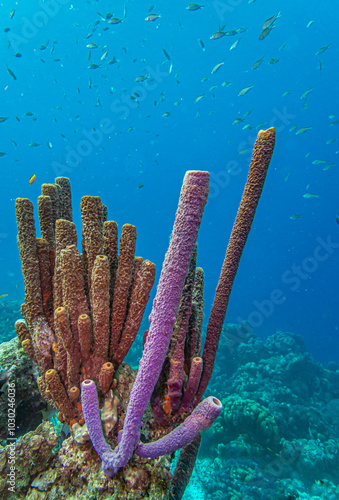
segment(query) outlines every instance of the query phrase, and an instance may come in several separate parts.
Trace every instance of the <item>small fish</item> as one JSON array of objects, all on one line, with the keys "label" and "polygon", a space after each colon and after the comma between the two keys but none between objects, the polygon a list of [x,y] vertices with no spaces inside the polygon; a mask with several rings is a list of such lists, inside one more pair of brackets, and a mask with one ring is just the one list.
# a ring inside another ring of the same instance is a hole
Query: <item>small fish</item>
[{"label": "small fish", "polygon": [[219,69],[220,67],[224,65],[224,62],[223,62],[216,64],[213,68],[211,72],[211,74],[215,74]]},{"label": "small fish", "polygon": [[96,64],[90,64],[88,67],[88,69],[98,69],[100,66]]},{"label": "small fish", "polygon": [[326,144],[331,144],[337,141],[337,139],[335,138],[331,139],[330,138],[327,142],[326,140]]},{"label": "small fish", "polygon": [[241,117],[237,118],[233,121],[233,124],[238,124],[244,121],[244,118],[239,118]]},{"label": "small fish", "polygon": [[34,116],[34,113],[33,113],[29,111],[27,111],[26,113],[25,111],[25,116]]},{"label": "small fish", "polygon": [[17,80],[17,78],[11,69],[6,65],[6,68],[11,77],[15,80]]},{"label": "small fish", "polygon": [[237,153],[241,156],[249,153],[250,151],[250,149],[244,149],[238,152],[240,153]]},{"label": "small fish", "polygon": [[6,152],[0,152],[0,157],[4,157],[2,156],[6,155]]},{"label": "small fish", "polygon": [[1,296],[0,294],[0,298],[3,298],[8,296],[8,294],[2,294]]},{"label": "small fish", "polygon": [[251,124],[247,124],[241,129],[244,130],[248,130],[253,129],[253,126]]},{"label": "small fish", "polygon": [[314,22],[314,20],[311,20],[311,22],[310,20],[306,26],[306,28],[309,28]]},{"label": "small fish", "polygon": [[251,109],[249,110],[244,113],[244,117],[248,116],[249,115],[253,112],[253,109]]},{"label": "small fish", "polygon": [[286,42],[283,42],[279,49],[279,51],[283,50],[285,48],[286,44]]},{"label": "small fish", "polygon": [[291,216],[290,219],[292,220],[296,220],[304,217],[304,215],[302,214],[295,214]]},{"label": "small fish", "polygon": [[290,176],[290,173],[289,173],[287,174],[286,174],[284,178],[284,182],[287,182]]},{"label": "small fish", "polygon": [[161,16],[154,13],[153,13],[149,15],[145,18],[145,21],[150,22],[154,21],[160,18]]},{"label": "small fish", "polygon": [[291,132],[295,131],[298,127],[298,125],[296,125],[292,126],[289,130],[289,132]]},{"label": "small fish", "polygon": [[303,195],[303,198],[308,199],[314,198],[318,198],[320,196],[315,194],[309,193],[307,193]]},{"label": "small fish", "polygon": [[199,43],[203,51],[205,51],[205,46],[203,40],[199,39]]},{"label": "small fish", "polygon": [[280,16],[280,12],[276,15],[272,16],[266,20],[264,24],[262,26],[262,30],[264,30],[270,27],[272,27],[275,22]]},{"label": "small fish", "polygon": [[112,18],[107,22],[110,24],[115,24],[113,25],[119,24],[124,20],[122,19],[116,18]]},{"label": "small fish", "polygon": [[291,90],[287,90],[289,91],[285,91],[282,95],[282,97],[284,97],[288,95],[293,91]]},{"label": "small fish", "polygon": [[273,65],[274,64],[278,63],[280,60],[280,59],[271,58],[269,61],[269,63]]},{"label": "small fish", "polygon": [[167,51],[163,48],[163,52],[164,52],[166,58],[170,61],[171,57],[170,59],[170,56]]},{"label": "small fish", "polygon": [[90,49],[94,49],[99,47],[99,45],[95,43],[90,43],[85,46]]},{"label": "small fish", "polygon": [[186,10],[193,11],[199,10],[204,7],[203,5],[192,3],[193,4],[189,4],[186,8]]},{"label": "small fish", "polygon": [[303,99],[307,98],[308,95],[312,92],[313,88],[312,89],[305,91],[300,97],[300,99]]},{"label": "small fish", "polygon": [[100,59],[101,61],[105,60],[108,54],[108,50],[106,50],[103,54]]},{"label": "small fish", "polygon": [[315,55],[319,55],[326,51],[331,45],[331,43],[327,45],[320,48],[315,54]]},{"label": "small fish", "polygon": [[144,184],[138,184],[140,185],[136,188],[138,189],[142,189],[144,186]]},{"label": "small fish", "polygon": [[335,163],[331,163],[333,164],[329,164],[324,167],[323,166],[323,171],[327,171],[334,167],[335,165]]},{"label": "small fish", "polygon": [[18,52],[14,54],[14,57],[19,58],[23,57],[22,56],[22,54]]},{"label": "small fish", "polygon": [[260,66],[264,59],[264,55],[263,57],[259,59],[253,64],[252,69],[256,69]]},{"label": "small fish", "polygon": [[242,96],[246,94],[252,89],[254,85],[252,85],[247,87],[246,87],[241,90],[238,95],[238,96]]},{"label": "small fish", "polygon": [[148,79],[149,78],[149,74],[145,74],[147,75],[142,75],[138,76],[135,80],[135,82],[142,82]]},{"label": "small fish", "polygon": [[0,117],[0,123],[1,123],[7,120],[9,117]]},{"label": "small fish", "polygon": [[49,140],[47,143],[47,147],[50,149],[52,149],[52,147],[53,147],[51,142]]},{"label": "small fish", "polygon": [[218,39],[226,35],[226,33],[222,31],[218,31],[214,33],[210,38],[212,40]]},{"label": "small fish", "polygon": [[264,39],[269,35],[272,30],[273,30],[274,26],[270,27],[269,27],[263,30],[259,37],[259,40],[263,40]]},{"label": "small fish", "polygon": [[335,121],[331,122],[330,126],[334,126],[339,124],[339,120],[333,120]]},{"label": "small fish", "polygon": [[30,148],[35,147],[41,146],[40,145],[40,144],[35,142],[30,142],[29,147],[32,147]]},{"label": "small fish", "polygon": [[168,117],[172,114],[170,112],[166,112],[161,116],[164,117]]},{"label": "small fish", "polygon": [[312,126],[308,127],[303,127],[299,129],[296,133],[296,135],[300,135],[312,129]]},{"label": "small fish", "polygon": [[323,68],[323,62],[321,58],[319,60],[319,70],[321,71]]},{"label": "small fish", "polygon": [[241,39],[239,39],[235,41],[232,45],[229,50],[231,51],[231,50],[235,49],[238,44],[240,40]]},{"label": "small fish", "polygon": [[222,83],[222,87],[228,87],[232,85],[232,83],[228,81],[225,81]]},{"label": "small fish", "polygon": [[209,92],[210,92],[216,89],[217,87],[217,85],[214,85],[209,88]]},{"label": "small fish", "polygon": [[315,160],[311,163],[314,165],[324,164],[327,163],[323,160],[317,160],[319,159]]},{"label": "small fish", "polygon": [[339,223],[339,216],[336,216],[336,221],[338,225]]},{"label": "small fish", "polygon": [[14,10],[13,9],[10,13],[10,19],[12,19],[16,11]]},{"label": "small fish", "polygon": [[28,183],[30,185],[32,185],[36,179],[36,174],[33,174],[29,180]]},{"label": "small fish", "polygon": [[195,103],[197,103],[202,100],[205,96],[205,94],[201,94],[203,95],[199,95],[195,100]]}]

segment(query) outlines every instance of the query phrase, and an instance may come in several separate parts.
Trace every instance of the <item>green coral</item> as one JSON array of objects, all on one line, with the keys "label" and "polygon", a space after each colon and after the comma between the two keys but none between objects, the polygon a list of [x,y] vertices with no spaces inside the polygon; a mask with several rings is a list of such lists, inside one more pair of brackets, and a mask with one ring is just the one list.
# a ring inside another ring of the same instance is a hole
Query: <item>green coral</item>
[{"label": "green coral", "polygon": [[276,446],[279,440],[278,429],[274,416],[269,409],[261,405],[256,401],[248,399],[244,399],[237,395],[226,398],[222,401],[224,408],[222,415],[222,420],[223,432],[229,440],[235,439],[240,435],[246,437],[246,441],[266,447],[271,446]]}]

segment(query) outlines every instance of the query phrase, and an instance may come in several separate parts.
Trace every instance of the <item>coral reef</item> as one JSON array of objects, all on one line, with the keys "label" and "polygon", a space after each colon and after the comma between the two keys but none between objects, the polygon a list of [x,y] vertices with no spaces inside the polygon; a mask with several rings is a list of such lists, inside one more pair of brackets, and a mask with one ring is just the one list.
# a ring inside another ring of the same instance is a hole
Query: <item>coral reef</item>
[{"label": "coral reef", "polygon": [[25,354],[17,338],[13,338],[11,341],[0,344],[0,443],[3,444],[6,439],[7,428],[8,390],[7,392],[8,383],[15,383],[16,397],[17,404],[16,411],[16,432],[17,438],[27,432],[36,428],[42,420],[42,412],[46,409],[47,404],[41,397],[36,383],[36,379],[39,374],[36,365]]},{"label": "coral reef", "polygon": [[[149,458],[169,454],[183,446],[191,474],[198,451],[200,431],[209,428],[222,409],[222,404],[215,396],[200,400],[210,378],[229,296],[235,275],[260,196],[275,143],[275,129],[259,132],[255,145],[248,179],[233,230],[222,270],[202,356],[201,351],[201,333],[203,314],[203,270],[196,267],[196,239],[208,193],[209,173],[196,171],[186,172],[169,248],[166,255],[150,317],[150,328],[144,334],[143,354],[134,383],[127,383],[126,366],[122,362],[138,332],[154,278],[154,264],[134,256],[136,237],[135,226],[123,225],[118,256],[116,223],[107,220],[107,209],[98,197],[85,196],[81,202],[82,228],[82,255],[77,250],[77,233],[72,219],[71,192],[68,178],[57,178],[55,184],[43,185],[38,202],[41,238],[36,238],[32,204],[29,200],[18,198],[16,202],[18,241],[25,287],[25,301],[21,309],[24,319],[16,322],[16,331],[25,352],[38,366],[41,374],[38,380],[39,389],[45,400],[57,410],[60,422],[72,424],[75,439],[65,440],[60,450],[72,447],[72,458],[80,448],[91,449],[87,439],[87,432],[102,461],[102,469],[113,481],[101,478],[95,489],[95,498],[100,498],[103,483],[111,492],[119,478],[124,477],[124,488],[116,487],[122,499],[124,489],[129,489],[128,498],[146,496],[151,481],[141,464],[150,465]],[[171,492],[180,499],[188,480],[180,472],[183,463],[179,459],[179,469]],[[267,426],[269,415],[263,407],[251,402],[255,424]],[[46,475],[34,480],[49,488],[51,472],[46,471]],[[90,461],[81,457],[82,465],[75,465],[84,477]],[[273,432],[264,434],[267,443],[275,440],[275,429],[272,425]],[[111,448],[102,432],[102,421],[106,430],[108,441],[115,449]],[[82,390],[82,401],[79,405],[80,383]],[[56,453],[62,461],[63,450]]]},{"label": "coral reef", "polygon": [[13,338],[17,336],[14,328],[14,324],[20,314],[20,302],[13,300],[8,300],[7,301],[8,297],[4,297],[6,298],[0,299],[0,342],[7,342]]},{"label": "coral reef", "polygon": [[[222,335],[223,341],[217,358],[216,373],[209,390],[220,397],[224,406],[224,412],[204,438],[193,479],[203,487],[207,499],[219,498],[219,492],[223,492],[223,498],[246,498],[264,500],[294,498],[312,499],[317,498],[333,500],[338,497],[339,487],[339,421],[338,417],[339,399],[339,365],[334,363],[324,366],[316,362],[307,351],[302,337],[293,333],[280,331],[263,340],[252,333],[242,325],[224,325]],[[242,340],[230,349],[227,338],[233,339],[240,331]],[[216,448],[219,459],[212,461],[209,457]],[[223,367],[230,362],[227,376]],[[200,470],[208,471],[203,478],[199,474]]]}]

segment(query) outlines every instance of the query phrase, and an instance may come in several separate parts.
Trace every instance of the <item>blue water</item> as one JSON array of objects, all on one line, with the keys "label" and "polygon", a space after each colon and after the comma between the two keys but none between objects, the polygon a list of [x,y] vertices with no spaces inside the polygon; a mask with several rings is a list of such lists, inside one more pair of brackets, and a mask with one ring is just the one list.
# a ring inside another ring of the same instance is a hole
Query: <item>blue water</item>
[{"label": "blue water", "polygon": [[[145,22],[150,3],[126,1],[126,17],[121,24],[110,25],[99,16],[108,12],[121,19],[124,14],[124,2],[73,2],[64,0],[51,7],[49,2],[0,2],[1,33],[1,108],[0,115],[10,119],[0,124],[1,144],[0,195],[1,294],[9,293],[7,299],[23,301],[23,284],[17,247],[14,202],[16,197],[28,197],[35,202],[43,182],[53,182],[57,175],[67,175],[72,182],[74,214],[80,232],[79,202],[82,195],[100,195],[109,208],[109,217],[121,224],[128,222],[136,225],[138,233],[137,254],[156,262],[158,276],[168,243],[184,172],[189,169],[202,169],[211,171],[211,192],[199,236],[198,264],[205,269],[206,316],[210,310],[227,243],[245,182],[257,125],[264,122],[262,129],[274,125],[277,131],[276,147],[252,229],[240,265],[227,313],[227,321],[251,320],[256,334],[264,337],[280,329],[302,334],[311,353],[320,361],[338,360],[337,278],[339,247],[323,250],[324,259],[313,258],[320,240],[339,243],[339,227],[337,223],[338,143],[325,144],[329,139],[338,138],[339,125],[329,126],[339,117],[336,91],[338,51],[337,6],[332,1],[284,2],[259,0],[250,4],[244,1],[208,2],[202,10],[188,12],[182,2],[157,2],[152,11],[162,16],[154,22]],[[249,28],[240,35],[211,40],[211,35],[224,23],[226,29]],[[259,40],[262,23],[280,11],[281,15],[266,40]],[[285,301],[277,306],[267,302],[277,288]],[[150,72],[156,79],[151,83],[136,83],[135,78]],[[67,154],[78,149],[78,162],[66,164]],[[100,132],[93,147],[88,141],[88,135],[93,128]],[[233,126],[233,120],[252,110],[243,123]],[[299,282],[295,279],[295,265],[304,267]],[[98,43],[88,62],[88,43]],[[300,96],[311,89],[305,110]],[[318,57],[315,52],[329,43],[330,48]],[[313,127],[304,134],[294,134],[300,127]],[[210,70],[223,60],[224,64],[214,75]],[[254,85],[246,95],[238,96],[242,88]],[[263,63],[253,71],[252,65],[263,56]],[[129,98],[135,91],[139,94],[139,103]],[[315,198],[302,198],[308,192],[320,195]],[[31,186],[27,183],[34,173],[37,179]],[[6,69],[6,64],[17,77],[15,81]],[[299,220],[290,220],[293,214],[303,214]],[[197,104],[194,99],[204,93],[205,97]],[[325,164],[311,164],[316,159],[325,160]],[[93,63],[101,65],[98,69],[87,69]],[[268,62],[271,58],[280,59],[275,65]],[[293,90],[287,97],[281,97],[286,90]],[[241,129],[250,122],[254,129]],[[324,166],[335,163],[334,167],[324,171]],[[170,62],[165,58],[163,47],[170,56]],[[107,64],[114,57],[119,61],[114,64]],[[107,59],[99,60],[106,49]],[[237,48],[229,50],[238,38]],[[39,147],[28,147],[33,140]],[[233,85],[221,87],[227,80]]]}]

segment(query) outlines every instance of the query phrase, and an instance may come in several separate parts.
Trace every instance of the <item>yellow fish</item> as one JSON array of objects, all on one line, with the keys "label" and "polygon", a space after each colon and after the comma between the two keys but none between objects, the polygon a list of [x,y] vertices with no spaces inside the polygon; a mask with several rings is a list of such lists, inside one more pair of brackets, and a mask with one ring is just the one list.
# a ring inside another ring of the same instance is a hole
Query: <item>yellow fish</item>
[{"label": "yellow fish", "polygon": [[32,185],[36,179],[36,175],[34,173],[29,180],[29,185]]},{"label": "yellow fish", "polygon": [[7,294],[2,294],[1,296],[0,294],[0,298],[3,298],[9,295]]}]

